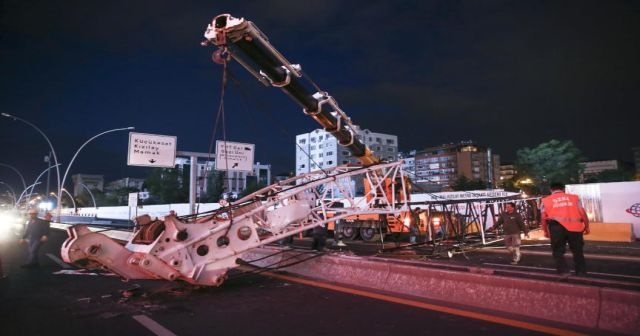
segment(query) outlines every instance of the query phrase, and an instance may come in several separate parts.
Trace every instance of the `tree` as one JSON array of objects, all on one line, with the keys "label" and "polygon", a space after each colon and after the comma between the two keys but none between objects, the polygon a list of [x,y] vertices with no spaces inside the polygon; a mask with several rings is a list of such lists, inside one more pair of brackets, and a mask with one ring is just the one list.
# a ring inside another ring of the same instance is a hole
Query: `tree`
[{"label": "tree", "polygon": [[565,183],[574,182],[578,182],[580,173],[582,169],[580,162],[584,160],[581,151],[575,146],[571,140],[562,141],[552,140],[548,142],[543,143],[532,149],[526,148],[517,150],[517,156],[516,167],[519,173],[531,177],[536,185],[543,191],[547,190],[550,182],[556,181]]},{"label": "tree", "polygon": [[81,192],[78,196],[75,197],[77,207],[79,208],[92,207],[93,205],[93,201],[90,196],[88,192],[84,191],[85,192]]},{"label": "tree", "polygon": [[472,180],[464,175],[459,175],[455,182],[450,186],[456,191],[460,191],[475,190],[486,189],[487,185],[484,181],[480,180]]},{"label": "tree", "polygon": [[132,187],[124,187],[115,190],[115,196],[119,205],[128,205],[129,198],[129,194],[132,193],[137,193],[140,191],[136,188]]},{"label": "tree", "polygon": [[224,179],[226,175],[225,171],[212,170],[207,177],[207,195],[208,196],[204,197],[205,202],[217,202],[221,199],[225,189],[224,184]]},{"label": "tree", "polygon": [[116,195],[112,194],[108,194],[102,191],[98,190],[92,190],[93,193],[98,207],[103,206],[116,206],[120,205],[120,203]]},{"label": "tree", "polygon": [[243,197],[261,189],[265,187],[267,185],[263,183],[258,183],[257,178],[253,176],[247,176],[246,183],[246,187],[242,192],[239,197]]},{"label": "tree", "polygon": [[519,189],[516,185],[517,180],[514,176],[514,178],[504,180],[500,182],[499,186],[506,191],[514,192],[518,192],[520,190]]},{"label": "tree", "polygon": [[[188,177],[185,177],[182,170],[173,168],[154,168],[150,175],[145,181],[145,187],[149,190],[150,196],[149,204],[159,204],[182,203],[186,202],[188,199]],[[184,171],[188,171],[186,167]]]}]

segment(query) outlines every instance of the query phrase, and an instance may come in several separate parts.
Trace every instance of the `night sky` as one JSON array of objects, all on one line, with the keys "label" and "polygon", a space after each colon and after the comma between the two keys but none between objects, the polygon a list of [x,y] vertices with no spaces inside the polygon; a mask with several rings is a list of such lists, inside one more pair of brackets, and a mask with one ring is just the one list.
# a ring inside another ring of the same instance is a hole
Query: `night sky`
[{"label": "night sky", "polygon": [[[332,94],[354,123],[375,132],[397,134],[401,150],[418,149],[467,139],[492,148],[506,162],[515,160],[517,148],[532,147],[552,139],[573,140],[589,160],[617,159],[631,161],[631,147],[640,145],[637,137],[640,114],[640,1],[597,1],[315,1],[38,1],[6,0],[1,3],[0,52],[0,112],[13,114],[40,127],[50,138],[64,168],[80,145],[96,134],[114,128],[134,126],[137,132],[178,136],[178,151],[208,152],[220,101],[222,68],[210,60],[214,47],[200,47],[204,30],[213,17],[224,12],[253,21],[288,60],[302,65],[305,72],[324,90]],[[294,135],[314,130],[318,126],[278,89],[265,87],[234,62],[224,101],[226,140],[256,143],[256,161],[272,164],[274,174],[294,170]],[[43,137],[24,123],[0,117],[0,162],[18,168],[30,184],[47,165],[42,161],[49,148]],[[146,177],[148,168],[126,166],[128,132],[114,132],[95,139],[79,155],[69,173],[102,174],[109,180],[125,177]],[[0,180],[19,188],[16,173],[0,166]],[[215,139],[223,137],[221,126]]]}]

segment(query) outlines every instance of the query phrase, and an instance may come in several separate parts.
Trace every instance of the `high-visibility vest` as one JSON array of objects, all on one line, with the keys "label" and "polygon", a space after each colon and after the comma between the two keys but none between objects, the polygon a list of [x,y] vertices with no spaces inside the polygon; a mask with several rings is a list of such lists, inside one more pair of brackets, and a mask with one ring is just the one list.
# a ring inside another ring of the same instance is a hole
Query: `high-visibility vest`
[{"label": "high-visibility vest", "polygon": [[544,198],[542,200],[544,211],[549,219],[552,219],[558,222],[565,227],[568,231],[577,232],[582,232],[585,228],[585,224],[582,220],[581,214],[579,210],[580,205],[578,196],[571,194],[567,194],[562,192],[558,192]]}]

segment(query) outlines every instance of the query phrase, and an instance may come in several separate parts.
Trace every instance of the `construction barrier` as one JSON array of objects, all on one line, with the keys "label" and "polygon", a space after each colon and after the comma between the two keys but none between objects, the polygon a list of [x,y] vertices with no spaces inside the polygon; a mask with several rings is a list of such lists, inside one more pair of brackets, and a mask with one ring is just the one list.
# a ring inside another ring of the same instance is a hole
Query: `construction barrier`
[{"label": "construction barrier", "polygon": [[597,241],[622,242],[631,242],[635,240],[633,231],[633,227],[631,223],[608,223],[592,222],[590,225],[590,234],[584,236],[584,240]]},{"label": "construction barrier", "polygon": [[[633,227],[631,223],[608,223],[592,222],[590,225],[590,233],[584,236],[585,241],[596,241],[619,242],[633,242],[636,238],[633,231]],[[543,230],[536,230],[529,233],[530,239],[545,239]]]}]

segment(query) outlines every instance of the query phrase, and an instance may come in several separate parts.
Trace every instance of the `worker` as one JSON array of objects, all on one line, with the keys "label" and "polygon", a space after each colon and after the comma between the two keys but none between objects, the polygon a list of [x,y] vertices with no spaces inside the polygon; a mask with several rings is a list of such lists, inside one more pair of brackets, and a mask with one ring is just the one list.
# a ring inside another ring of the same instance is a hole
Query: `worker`
[{"label": "worker", "polygon": [[416,207],[411,213],[411,220],[410,224],[409,233],[410,244],[415,244],[417,243],[417,239],[420,234],[420,213],[422,212],[420,207]]},{"label": "worker", "polygon": [[545,237],[550,238],[550,241],[557,272],[564,275],[570,273],[564,257],[567,242],[573,255],[574,266],[576,275],[586,276],[586,263],[583,250],[584,240],[583,235],[590,233],[588,217],[577,195],[569,194],[565,193],[565,186],[561,183],[554,182],[550,185],[551,195],[547,196],[542,199],[541,215],[541,222]]},{"label": "worker", "polygon": [[327,251],[326,244],[327,235],[327,231],[326,224],[316,225],[312,230],[312,244],[311,249],[318,251],[323,252]]},{"label": "worker", "polygon": [[22,244],[28,243],[28,256],[27,263],[21,266],[24,268],[36,268],[39,266],[38,257],[38,253],[40,248],[48,239],[50,227],[51,215],[48,213],[45,214],[45,219],[41,219],[37,217],[38,213],[37,209],[33,208],[28,210],[28,215],[29,217],[24,235],[20,242]]},{"label": "worker", "polygon": [[504,235],[504,240],[505,246],[511,255],[511,264],[515,265],[518,264],[521,259],[521,254],[520,250],[521,240],[520,236],[521,232],[524,232],[525,236],[528,237],[528,230],[525,225],[522,216],[516,211],[515,202],[508,202],[505,206],[505,211],[500,213],[497,222],[490,230],[494,229],[501,226],[503,227]]}]

